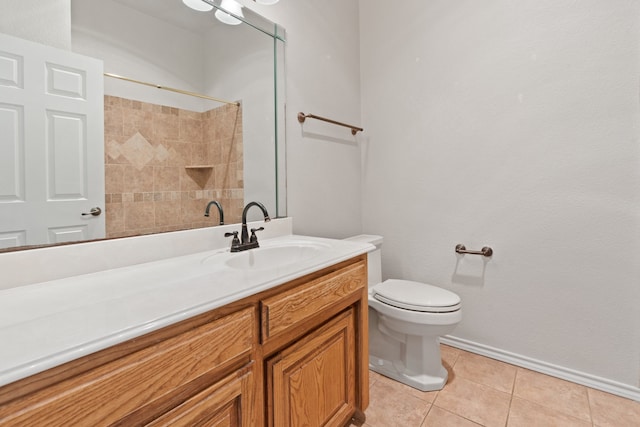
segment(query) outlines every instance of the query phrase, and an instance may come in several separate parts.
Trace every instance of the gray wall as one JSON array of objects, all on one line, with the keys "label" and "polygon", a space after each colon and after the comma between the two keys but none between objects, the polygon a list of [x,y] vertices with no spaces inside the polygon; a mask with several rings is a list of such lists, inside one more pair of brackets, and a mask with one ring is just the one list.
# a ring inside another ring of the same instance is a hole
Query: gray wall
[{"label": "gray wall", "polygon": [[[384,235],[383,275],[429,282],[456,291],[463,300],[463,321],[452,334],[464,344],[560,372],[586,382],[593,380],[626,389],[640,399],[640,285],[640,159],[639,140],[640,2],[583,0],[579,1],[536,0],[512,1],[403,0],[392,7],[380,0],[360,1],[363,124],[370,137],[364,161],[363,231]],[[475,250],[492,245],[496,255],[488,262],[476,256],[457,257],[453,248],[460,242]]]}]

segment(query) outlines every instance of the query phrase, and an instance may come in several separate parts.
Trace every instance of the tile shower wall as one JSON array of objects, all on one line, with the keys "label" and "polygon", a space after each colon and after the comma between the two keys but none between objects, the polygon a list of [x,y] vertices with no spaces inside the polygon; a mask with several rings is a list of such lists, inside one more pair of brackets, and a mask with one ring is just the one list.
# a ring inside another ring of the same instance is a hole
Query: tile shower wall
[{"label": "tile shower wall", "polygon": [[226,223],[239,223],[244,200],[243,181],[242,108],[232,105],[227,105],[201,113],[105,95],[105,171],[106,193],[106,237],[119,237],[212,226],[218,223],[218,214],[215,208],[209,218],[203,216],[208,201],[218,200],[224,209]]}]

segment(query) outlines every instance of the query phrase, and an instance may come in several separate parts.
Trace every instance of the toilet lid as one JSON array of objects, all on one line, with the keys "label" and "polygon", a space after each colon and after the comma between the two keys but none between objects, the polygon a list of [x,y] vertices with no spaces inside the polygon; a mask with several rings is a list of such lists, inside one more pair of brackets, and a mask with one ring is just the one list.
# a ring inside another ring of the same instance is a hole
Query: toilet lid
[{"label": "toilet lid", "polygon": [[450,312],[459,310],[461,301],[458,295],[442,288],[423,283],[405,280],[389,279],[374,287],[374,298],[384,303],[400,308],[417,311],[426,312]]}]

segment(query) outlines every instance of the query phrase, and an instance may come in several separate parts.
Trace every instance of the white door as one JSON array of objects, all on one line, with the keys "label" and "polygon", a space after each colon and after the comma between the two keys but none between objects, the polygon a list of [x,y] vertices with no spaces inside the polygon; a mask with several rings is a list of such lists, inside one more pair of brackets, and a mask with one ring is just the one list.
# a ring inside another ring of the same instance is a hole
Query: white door
[{"label": "white door", "polygon": [[103,66],[102,61],[59,49],[0,34],[0,248],[65,242],[105,237],[105,215],[88,215],[94,207],[104,211],[104,125]]}]

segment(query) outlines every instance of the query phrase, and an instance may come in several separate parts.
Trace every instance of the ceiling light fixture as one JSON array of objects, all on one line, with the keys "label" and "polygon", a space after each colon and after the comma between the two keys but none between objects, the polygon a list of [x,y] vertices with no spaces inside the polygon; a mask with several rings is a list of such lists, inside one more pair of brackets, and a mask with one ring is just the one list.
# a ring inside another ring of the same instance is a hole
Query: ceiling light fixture
[{"label": "ceiling light fixture", "polygon": [[213,10],[213,6],[210,5],[201,0],[182,0],[185,5],[194,10],[203,12],[207,12]]},{"label": "ceiling light fixture", "polygon": [[243,22],[230,14],[232,14],[240,17],[244,17],[242,11],[242,6],[234,0],[222,0],[221,5],[222,8],[230,13],[225,12],[221,10],[217,10],[215,13],[215,17],[220,21],[226,24],[231,25],[237,25]]}]

